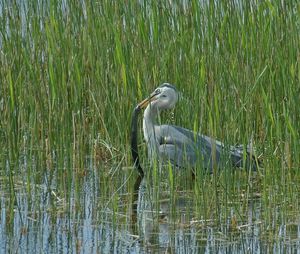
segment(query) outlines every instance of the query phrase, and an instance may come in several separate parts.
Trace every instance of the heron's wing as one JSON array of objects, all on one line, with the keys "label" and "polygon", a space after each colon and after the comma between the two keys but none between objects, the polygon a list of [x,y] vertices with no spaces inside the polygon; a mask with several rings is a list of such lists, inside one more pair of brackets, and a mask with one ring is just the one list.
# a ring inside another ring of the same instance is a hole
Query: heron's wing
[{"label": "heron's wing", "polygon": [[161,159],[170,161],[175,165],[181,167],[186,167],[190,166],[201,165],[206,168],[212,170],[215,164],[219,168],[228,164],[228,165],[236,167],[244,167],[244,151],[246,156],[246,168],[252,167],[255,171],[257,168],[254,155],[249,155],[247,149],[246,151],[240,146],[225,146],[222,142],[181,127],[169,125],[162,125],[158,131],[159,143],[160,144],[159,151]]},{"label": "heron's wing", "polygon": [[[196,150],[192,147],[188,145],[184,145],[182,143],[178,144],[161,144],[159,147],[159,152],[160,160],[163,162],[171,162],[171,164],[181,168],[188,167],[195,167],[196,164],[198,160],[199,157],[199,161],[200,163],[200,158],[204,157],[200,154],[198,155]],[[204,161],[202,160],[201,160],[202,163]]]},{"label": "heron's wing", "polygon": [[164,161],[168,160],[173,164],[180,167],[185,167],[199,165],[203,165],[204,168],[212,169],[214,163],[219,164],[220,157],[223,145],[222,143],[203,135],[200,135],[191,131],[180,127],[168,125],[161,125],[156,131],[157,137],[159,137],[159,147],[160,159]]}]

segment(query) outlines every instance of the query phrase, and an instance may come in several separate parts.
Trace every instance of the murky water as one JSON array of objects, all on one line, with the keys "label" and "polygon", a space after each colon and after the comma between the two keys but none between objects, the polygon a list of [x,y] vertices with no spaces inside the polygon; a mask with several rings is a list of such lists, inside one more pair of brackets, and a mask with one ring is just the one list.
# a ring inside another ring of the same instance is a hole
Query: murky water
[{"label": "murky water", "polygon": [[[41,184],[31,185],[29,194],[29,185],[22,176],[14,178],[14,195],[10,193],[7,183],[2,183],[0,195],[1,214],[0,229],[0,253],[7,253],[150,253],[300,253],[300,224],[287,223],[279,226],[279,232],[273,232],[274,237],[271,242],[267,232],[272,229],[264,228],[265,223],[261,219],[261,207],[259,198],[250,203],[248,210],[248,216],[243,223],[236,221],[232,217],[228,219],[228,223],[219,224],[217,221],[200,219],[194,211],[195,203],[193,190],[178,191],[175,196],[165,191],[155,190],[147,180],[138,178],[136,182],[136,193],[119,193],[119,197],[114,201],[114,193],[103,198],[101,183],[96,173],[91,170],[82,180],[79,193],[74,185],[68,199],[45,181]],[[10,199],[14,199],[14,206],[10,205]]]}]

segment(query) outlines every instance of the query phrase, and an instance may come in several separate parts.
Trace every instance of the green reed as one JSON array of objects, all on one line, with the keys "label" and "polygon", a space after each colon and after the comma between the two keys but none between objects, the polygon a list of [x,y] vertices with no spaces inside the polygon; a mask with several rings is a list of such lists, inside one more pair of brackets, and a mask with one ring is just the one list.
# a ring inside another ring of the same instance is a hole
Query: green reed
[{"label": "green reed", "polygon": [[[12,185],[15,175],[22,171],[19,166],[20,155],[28,158],[27,182],[40,183],[46,173],[50,181],[57,179],[56,186],[65,198],[71,199],[71,189],[81,192],[81,180],[86,173],[87,161],[90,157],[94,168],[100,171],[99,176],[107,185],[100,185],[104,195],[115,194],[110,205],[115,214],[117,210],[122,174],[114,168],[132,165],[129,148],[131,112],[137,102],[147,95],[161,82],[174,83],[183,95],[174,112],[174,121],[164,114],[162,121],[170,122],[218,138],[228,144],[240,143],[246,145],[252,137],[258,155],[263,153],[264,169],[255,174],[247,171],[234,172],[229,169],[224,172],[210,176],[201,172],[196,174],[194,189],[198,216],[207,219],[225,220],[229,215],[230,203],[234,203],[236,212],[242,221],[249,201],[260,195],[266,224],[270,223],[275,215],[275,204],[284,203],[280,212],[284,218],[291,211],[299,214],[299,106],[299,35],[299,4],[292,1],[235,2],[219,1],[204,3],[200,1],[181,2],[131,1],[76,1],[65,4],[60,1],[31,1],[21,4],[17,1],[2,0],[0,18],[0,65],[0,142],[3,147],[1,157],[3,168],[9,165],[9,174],[6,183]],[[176,176],[170,168],[166,180],[170,183],[173,195],[177,185],[189,185]],[[11,205],[15,202],[11,185]],[[158,171],[154,170],[154,178],[158,180]],[[146,154],[142,152],[145,164],[147,163]],[[186,171],[185,175],[188,180],[190,176]],[[27,185],[30,193],[32,185]]]}]

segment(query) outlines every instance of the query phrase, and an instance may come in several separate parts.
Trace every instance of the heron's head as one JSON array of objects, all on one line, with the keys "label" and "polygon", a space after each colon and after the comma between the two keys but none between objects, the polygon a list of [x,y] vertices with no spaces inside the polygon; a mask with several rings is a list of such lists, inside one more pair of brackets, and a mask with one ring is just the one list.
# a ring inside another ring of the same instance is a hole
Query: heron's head
[{"label": "heron's head", "polygon": [[171,109],[174,107],[178,99],[178,93],[175,86],[172,85],[168,83],[164,83],[155,89],[153,93],[151,93],[149,97],[145,99],[137,105],[141,108],[145,108],[145,107],[150,104],[152,108],[153,107],[159,109],[157,110]]}]

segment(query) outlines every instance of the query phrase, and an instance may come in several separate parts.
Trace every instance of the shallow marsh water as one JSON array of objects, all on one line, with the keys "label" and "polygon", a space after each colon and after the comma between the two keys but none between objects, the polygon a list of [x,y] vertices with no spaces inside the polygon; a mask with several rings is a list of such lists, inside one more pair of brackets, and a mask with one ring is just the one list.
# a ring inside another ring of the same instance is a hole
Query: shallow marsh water
[{"label": "shallow marsh water", "polygon": [[[9,197],[8,184],[2,180],[0,198],[1,213],[0,230],[0,253],[155,253],[298,253],[300,249],[300,223],[296,216],[280,218],[281,204],[275,205],[274,209],[279,211],[270,224],[264,220],[261,197],[259,193],[247,200],[247,205],[242,214],[238,214],[238,207],[244,206],[246,197],[242,195],[233,202],[226,205],[227,218],[224,217],[225,204],[220,200],[220,216],[210,215],[205,220],[197,210],[197,202],[193,187],[197,181],[191,183],[189,187],[182,187],[178,186],[174,189],[170,188],[167,180],[163,180],[157,185],[150,179],[137,177],[130,169],[119,174],[114,181],[118,182],[114,193],[106,192],[102,186],[106,184],[100,181],[99,172],[102,169],[88,168],[80,183],[80,187],[75,188],[76,183],[72,182],[70,196],[56,192],[55,183],[49,184],[49,176],[45,175],[40,184],[27,183],[25,178],[20,175],[13,177],[14,197]],[[12,208],[10,202],[11,198],[15,200]],[[32,186],[29,194],[28,190],[28,184]]]}]

